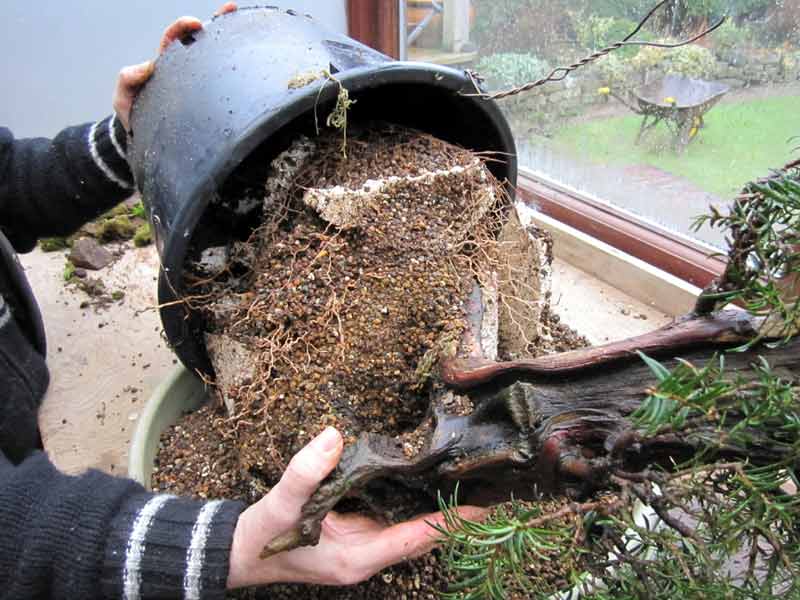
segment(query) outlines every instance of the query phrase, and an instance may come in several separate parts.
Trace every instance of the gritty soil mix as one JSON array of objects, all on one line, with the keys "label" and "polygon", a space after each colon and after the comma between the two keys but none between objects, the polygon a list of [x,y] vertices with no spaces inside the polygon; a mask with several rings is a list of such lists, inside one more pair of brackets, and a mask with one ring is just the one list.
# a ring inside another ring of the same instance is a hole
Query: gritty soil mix
[{"label": "gritty soil mix", "polygon": [[[210,402],[163,434],[152,481],[154,489],[204,497],[227,497],[255,503],[277,482],[291,457],[327,425],[338,427],[349,445],[364,431],[392,436],[408,458],[419,451],[424,440],[430,394],[438,392],[437,368],[440,358],[477,352],[464,344],[469,300],[477,285],[496,291],[499,317],[506,316],[506,329],[501,325],[494,356],[530,356],[583,346],[586,342],[552,317],[528,269],[520,277],[506,257],[516,244],[506,228],[516,213],[484,163],[493,157],[480,156],[412,130],[382,124],[348,132],[347,158],[342,157],[340,135],[324,134],[312,140],[301,136],[267,165],[246,163],[222,192],[221,202],[261,213],[260,225],[247,237],[221,247],[198,249],[186,266],[185,301],[202,319],[205,339],[216,375]],[[270,586],[264,598],[431,598],[447,584],[437,552],[387,570],[358,586],[340,589],[305,586]],[[456,396],[454,410],[471,411],[469,399]],[[376,507],[365,507],[385,517],[390,515]],[[520,289],[519,280],[532,289]]]}]

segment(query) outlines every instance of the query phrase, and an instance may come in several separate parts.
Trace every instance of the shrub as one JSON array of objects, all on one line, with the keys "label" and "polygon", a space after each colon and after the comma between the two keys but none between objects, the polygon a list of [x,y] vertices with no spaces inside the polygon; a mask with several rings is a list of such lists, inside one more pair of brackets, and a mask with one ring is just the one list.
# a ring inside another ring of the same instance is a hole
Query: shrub
[{"label": "shrub", "polygon": [[710,36],[718,55],[724,55],[735,49],[750,45],[754,38],[753,30],[747,25],[738,25],[732,20],[728,20]]},{"label": "shrub", "polygon": [[478,72],[485,77],[490,88],[494,89],[515,87],[545,76],[549,73],[550,67],[547,62],[531,54],[517,53],[500,53],[485,57],[478,62],[477,67]]},{"label": "shrub", "polygon": [[668,57],[667,73],[677,74],[693,78],[708,78],[713,75],[716,63],[712,54],[707,48],[692,44],[673,50],[668,53]]},{"label": "shrub", "polygon": [[646,46],[641,48],[631,61],[631,65],[637,70],[642,71],[654,68],[663,64],[665,60],[666,49]]},{"label": "shrub", "polygon": [[692,44],[672,50],[650,47],[643,47],[631,61],[632,66],[637,70],[641,71],[659,67],[663,68],[666,73],[682,75],[686,77],[697,78],[708,78],[713,75],[716,63],[713,54],[708,49]]},{"label": "shrub", "polygon": [[601,59],[597,63],[597,70],[603,83],[613,90],[618,90],[626,88],[631,80],[631,61],[622,58],[612,53]]},{"label": "shrub", "polygon": [[[578,19],[575,25],[578,41],[581,46],[593,50],[603,49],[623,39],[635,29],[637,24],[630,20],[592,15],[588,17]],[[637,54],[638,48],[634,46],[628,46],[617,50],[615,54],[624,58],[629,58]],[[637,36],[637,39],[648,39],[645,33],[641,36]]]}]

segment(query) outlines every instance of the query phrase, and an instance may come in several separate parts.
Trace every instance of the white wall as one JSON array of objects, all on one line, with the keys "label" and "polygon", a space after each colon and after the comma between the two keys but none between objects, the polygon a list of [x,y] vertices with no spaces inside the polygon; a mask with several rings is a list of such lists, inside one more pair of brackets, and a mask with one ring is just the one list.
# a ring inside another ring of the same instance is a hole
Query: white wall
[{"label": "white wall", "polygon": [[[154,54],[163,29],[174,19],[182,15],[193,15],[206,20],[224,0],[19,0],[3,2],[3,12],[0,25],[0,126],[10,127],[16,136],[52,136],[65,126],[103,117],[111,112],[111,97],[117,73],[121,67],[146,60]],[[276,5],[310,14],[332,29],[345,33],[347,28],[345,0],[270,0],[262,2],[240,0],[239,5],[263,4]]]}]

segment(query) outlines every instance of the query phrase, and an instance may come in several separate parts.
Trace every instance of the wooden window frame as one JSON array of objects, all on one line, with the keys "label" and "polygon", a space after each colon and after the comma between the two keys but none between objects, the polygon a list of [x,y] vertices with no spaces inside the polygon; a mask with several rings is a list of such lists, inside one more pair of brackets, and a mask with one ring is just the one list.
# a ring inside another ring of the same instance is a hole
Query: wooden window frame
[{"label": "wooden window frame", "polygon": [[395,59],[399,59],[401,50],[400,41],[400,9],[399,0],[347,0],[347,6],[348,28],[349,36]]}]

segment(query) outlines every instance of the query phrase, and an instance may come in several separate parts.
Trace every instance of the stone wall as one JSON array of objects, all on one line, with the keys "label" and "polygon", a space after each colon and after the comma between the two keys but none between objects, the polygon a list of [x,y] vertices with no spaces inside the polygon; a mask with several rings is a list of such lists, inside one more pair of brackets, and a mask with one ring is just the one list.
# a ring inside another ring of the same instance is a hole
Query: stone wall
[{"label": "stone wall", "polygon": [[[501,105],[516,127],[526,123],[538,126],[545,125],[554,118],[574,116],[583,113],[590,107],[616,101],[604,92],[603,88],[610,88],[618,93],[633,89],[643,84],[664,76],[665,72],[658,68],[628,73],[622,82],[612,84],[599,68],[592,66],[580,71],[560,82],[546,84],[533,91],[501,101]],[[795,82],[800,81],[800,49],[789,52],[763,52],[755,54],[732,53],[716,60],[714,70],[709,79],[723,82],[733,89]]]},{"label": "stone wall", "polygon": [[800,80],[800,51],[792,52],[766,52],[759,56],[751,56],[735,53],[717,60],[714,78],[723,82],[734,88],[738,88],[776,83],[786,83]]}]

